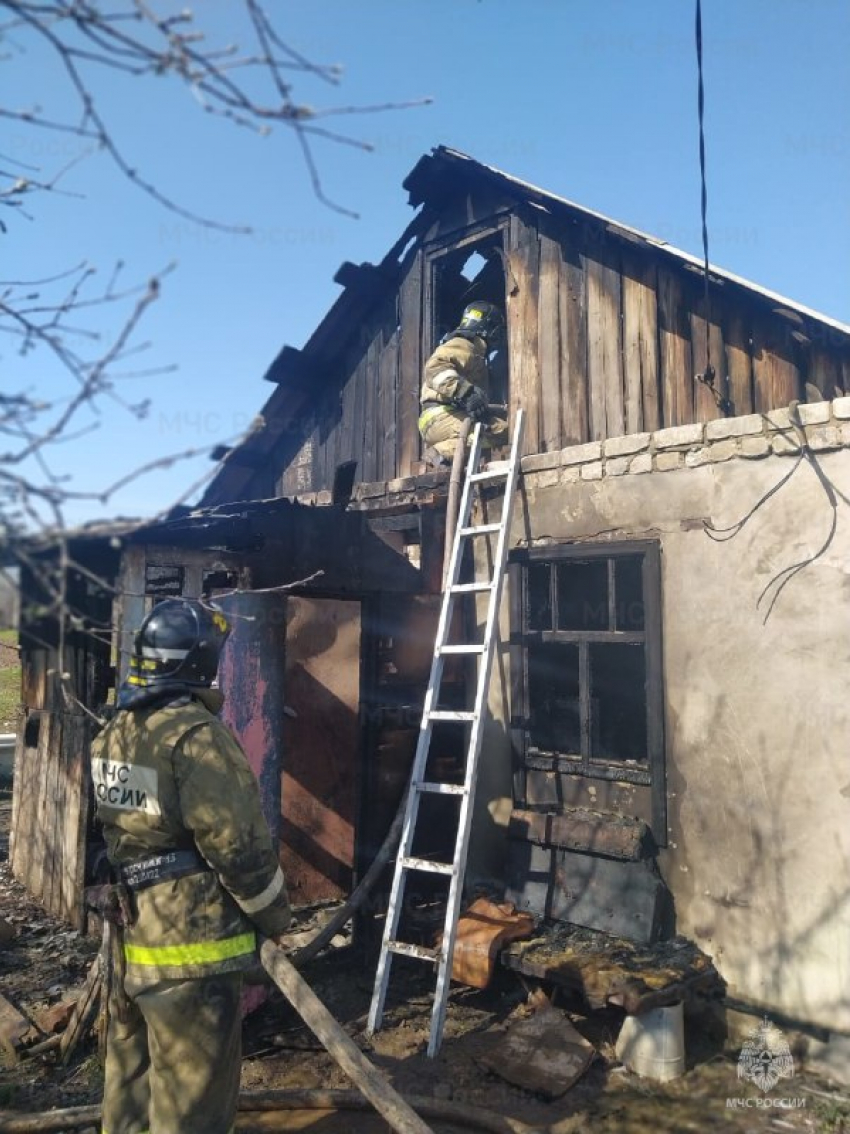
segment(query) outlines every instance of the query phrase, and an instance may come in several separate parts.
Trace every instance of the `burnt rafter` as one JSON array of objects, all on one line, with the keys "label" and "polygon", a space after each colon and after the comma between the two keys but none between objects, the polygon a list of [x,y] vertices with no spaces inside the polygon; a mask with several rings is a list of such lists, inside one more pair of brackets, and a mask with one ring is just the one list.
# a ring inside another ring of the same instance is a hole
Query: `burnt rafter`
[{"label": "burnt rafter", "polygon": [[279,385],[285,384],[289,387],[303,389],[309,386],[312,374],[309,362],[305,361],[303,352],[299,349],[285,344],[264,375],[264,380]]}]

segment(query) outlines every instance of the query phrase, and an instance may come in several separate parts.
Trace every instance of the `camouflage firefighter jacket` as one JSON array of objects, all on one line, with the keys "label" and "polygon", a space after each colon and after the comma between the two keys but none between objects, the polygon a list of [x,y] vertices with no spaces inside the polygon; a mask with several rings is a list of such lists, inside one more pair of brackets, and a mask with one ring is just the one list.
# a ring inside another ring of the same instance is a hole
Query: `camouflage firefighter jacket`
[{"label": "camouflage firefighter jacket", "polygon": [[455,334],[440,344],[430,356],[425,366],[423,385],[420,398],[421,403],[433,402],[452,404],[467,392],[469,385],[477,386],[486,397],[489,393],[489,373],[486,344],[482,338]]},{"label": "camouflage firefighter jacket", "polygon": [[119,712],[92,744],[92,770],[98,817],[103,825],[109,860],[129,883],[136,918],[124,932],[127,988],[140,989],[164,979],[188,979],[249,968],[255,963],[255,928],[271,937],[283,931],[291,920],[285,881],[260,804],[258,785],[236,740],[212,712],[221,706],[221,696],[215,691],[197,690],[197,697]]}]

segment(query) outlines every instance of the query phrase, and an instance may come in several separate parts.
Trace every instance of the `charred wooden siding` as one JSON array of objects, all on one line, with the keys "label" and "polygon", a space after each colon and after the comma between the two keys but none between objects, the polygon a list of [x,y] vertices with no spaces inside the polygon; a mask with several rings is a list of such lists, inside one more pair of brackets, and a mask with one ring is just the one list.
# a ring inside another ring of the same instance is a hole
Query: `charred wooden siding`
[{"label": "charred wooden siding", "polygon": [[[13,875],[53,914],[82,930],[85,919],[82,896],[90,802],[89,746],[97,727],[89,709],[104,705],[112,680],[110,628],[113,583],[117,567],[117,554],[110,548],[100,552],[71,543],[67,547],[68,566],[63,582],[60,562],[53,556],[33,556],[21,576],[21,631],[23,719],[16,750],[10,858]],[[68,624],[63,635],[59,629],[50,595],[53,587],[64,596]]]},{"label": "charred wooden siding", "polygon": [[353,464],[356,482],[387,480],[409,474],[419,457],[417,422],[421,368],[421,253],[413,255],[398,288],[382,298],[356,335],[324,371],[310,374],[314,393],[303,410],[284,426],[266,466],[255,474],[248,486],[246,498],[277,495],[290,496],[308,492],[333,491],[339,468]]},{"label": "charred wooden siding", "polygon": [[[695,377],[707,364],[705,303],[701,276],[669,255],[638,247],[594,225],[535,218],[522,210],[511,219],[508,255],[508,323],[511,340],[511,404],[527,410],[526,452],[544,452],[624,434],[711,420],[724,415],[710,389]],[[728,400],[730,415],[765,412],[806,397],[806,382],[828,398],[849,388],[850,351],[843,335],[812,326],[739,287],[712,280],[708,334],[718,393]]]},{"label": "charred wooden siding", "polygon": [[[505,304],[508,330],[509,404],[526,410],[525,453],[546,452],[615,436],[776,409],[796,399],[810,401],[850,392],[850,336],[836,323],[800,308],[786,308],[778,298],[719,271],[711,275],[707,311],[702,270],[689,256],[539,190],[520,191],[515,182],[466,159],[463,176],[452,178],[453,160],[448,171],[435,167],[431,180],[411,194],[412,203],[423,205],[402,261],[395,260],[403,239],[378,267],[344,265],[337,277],[346,290],[301,353],[297,368],[285,376],[264,411],[269,425],[213,482],[204,502],[331,492],[343,468],[346,483],[382,482],[419,473],[418,397],[423,361],[445,327],[445,307],[457,307],[456,296],[440,295],[436,264],[485,240],[498,241],[503,280],[488,279],[486,297]],[[707,369],[708,354],[716,375],[714,392],[696,377]],[[247,481],[239,465],[255,468]]]}]

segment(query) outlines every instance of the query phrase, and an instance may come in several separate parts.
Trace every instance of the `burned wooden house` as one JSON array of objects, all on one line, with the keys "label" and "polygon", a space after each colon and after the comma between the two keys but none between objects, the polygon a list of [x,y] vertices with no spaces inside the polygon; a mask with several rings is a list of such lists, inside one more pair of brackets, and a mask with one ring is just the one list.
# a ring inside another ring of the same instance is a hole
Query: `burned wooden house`
[{"label": "burned wooden house", "polygon": [[[272,386],[258,430],[221,460],[199,508],[127,537],[118,570],[123,640],[156,595],[251,590],[229,600],[257,614],[246,636],[233,721],[267,788],[271,814],[281,815],[282,860],[297,900],[343,895],[379,847],[406,780],[416,739],[440,595],[447,473],[424,466],[417,426],[422,363],[471,298],[504,305],[508,341],[493,365],[498,399],[526,414],[525,446],[477,798],[468,885],[488,885],[539,916],[647,941],[677,930],[711,955],[735,999],[815,1027],[836,1043],[850,1036],[850,904],[847,746],[850,714],[842,689],[850,648],[846,625],[850,509],[850,328],[713,267],[706,283],[700,261],[657,240],[441,146],[420,160],[404,183],[416,215],[378,264],[344,264],[336,275],[342,293],[301,350],[285,345],[265,376]],[[18,806],[15,863],[22,878],[39,804],[38,790]],[[33,717],[46,706],[31,699],[18,769],[48,762],[48,749],[31,747]],[[67,838],[56,859],[67,869],[80,857]],[[467,673],[454,673],[457,703],[464,703]]]}]

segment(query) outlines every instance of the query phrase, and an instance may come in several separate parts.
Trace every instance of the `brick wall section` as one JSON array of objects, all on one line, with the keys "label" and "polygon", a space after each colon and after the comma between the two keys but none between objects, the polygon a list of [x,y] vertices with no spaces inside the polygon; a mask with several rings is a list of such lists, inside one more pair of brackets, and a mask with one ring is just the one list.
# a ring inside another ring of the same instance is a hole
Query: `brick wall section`
[{"label": "brick wall section", "polygon": [[532,476],[539,487],[619,476],[679,470],[733,460],[757,460],[772,454],[782,456],[799,454],[803,444],[813,453],[850,448],[850,397],[842,397],[829,402],[798,404],[799,426],[794,425],[789,407],[762,413],[666,428],[650,433],[645,432],[572,447],[559,452],[531,455],[522,460],[523,474]]},{"label": "brick wall section", "polygon": [[[674,471],[737,459],[756,460],[771,455],[799,455],[802,440],[791,420],[789,407],[766,412],[665,428],[654,432],[642,432],[574,446],[557,452],[530,455],[522,459],[522,474],[533,476],[535,485],[540,488],[626,475]],[[807,447],[814,453],[850,447],[850,395],[827,402],[798,404],[797,409]],[[447,470],[413,477],[355,485],[350,507],[361,510],[399,504],[420,502],[422,493],[444,495],[448,484]],[[332,493],[324,491],[289,497],[305,505],[330,505]]]}]

